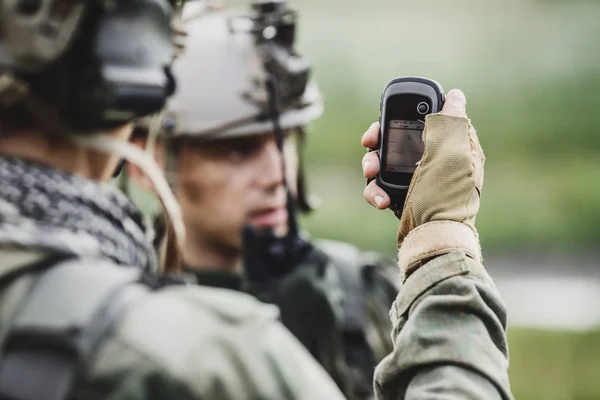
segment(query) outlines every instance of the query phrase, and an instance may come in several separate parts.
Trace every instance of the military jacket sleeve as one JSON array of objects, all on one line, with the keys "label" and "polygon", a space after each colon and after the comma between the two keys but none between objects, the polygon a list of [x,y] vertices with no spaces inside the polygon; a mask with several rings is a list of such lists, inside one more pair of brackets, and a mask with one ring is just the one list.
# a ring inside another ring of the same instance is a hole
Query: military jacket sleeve
[{"label": "military jacket sleeve", "polygon": [[421,267],[408,278],[390,312],[393,324],[394,351],[379,364],[376,370],[374,386],[377,400],[418,399],[501,399],[505,400],[512,399],[508,377],[508,352],[506,338],[506,309],[493,282],[482,266],[461,252],[457,251],[434,259]]},{"label": "military jacket sleeve", "polygon": [[305,400],[314,399],[335,400],[344,398],[322,368],[278,321],[276,308],[261,303],[249,295],[224,289],[188,287],[162,290],[133,305],[118,322],[110,338],[104,341],[77,392],[76,398],[97,399],[195,399],[226,400],[262,399],[269,400],[292,399]]}]

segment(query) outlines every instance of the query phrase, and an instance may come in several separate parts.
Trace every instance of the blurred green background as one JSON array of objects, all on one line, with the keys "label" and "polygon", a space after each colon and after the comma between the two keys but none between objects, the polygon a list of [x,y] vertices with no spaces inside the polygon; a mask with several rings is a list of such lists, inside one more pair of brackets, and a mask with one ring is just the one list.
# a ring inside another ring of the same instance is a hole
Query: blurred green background
[{"label": "blurred green background", "polygon": [[363,185],[360,163],[364,151],[360,146],[360,136],[378,116],[378,100],[384,85],[396,75],[422,75],[438,80],[446,89],[461,88],[467,95],[469,115],[478,131],[487,159],[483,202],[478,224],[484,248],[488,253],[509,248],[548,249],[569,251],[575,248],[596,248],[600,234],[600,184],[600,132],[597,124],[600,107],[600,2],[588,1],[391,1],[319,1],[298,0],[294,3],[301,9],[300,48],[314,62],[315,74],[326,99],[325,116],[314,124],[307,156],[312,188],[323,200],[322,209],[305,223],[314,235],[347,240],[368,248],[389,251],[395,247],[396,222],[384,213],[377,213],[367,206],[360,195]]},{"label": "blurred green background", "polygon": [[[378,116],[379,97],[385,84],[394,76],[419,75],[439,80],[447,91],[455,86],[466,92],[469,114],[479,134],[487,158],[482,207],[477,222],[486,259],[524,253],[547,256],[553,252],[568,260],[571,253],[596,258],[600,234],[600,131],[600,1],[568,0],[433,0],[411,1],[387,0],[292,0],[301,13],[298,48],[314,62],[314,75],[325,97],[325,115],[311,127],[307,155],[310,189],[323,199],[321,208],[302,222],[316,236],[348,241],[365,248],[394,254],[397,222],[388,212],[377,212],[362,200],[364,181],[362,177],[360,136]],[[600,333],[538,330],[516,326],[510,329],[511,379],[516,399],[577,400],[600,399]],[[510,272],[518,279],[520,263]]]}]

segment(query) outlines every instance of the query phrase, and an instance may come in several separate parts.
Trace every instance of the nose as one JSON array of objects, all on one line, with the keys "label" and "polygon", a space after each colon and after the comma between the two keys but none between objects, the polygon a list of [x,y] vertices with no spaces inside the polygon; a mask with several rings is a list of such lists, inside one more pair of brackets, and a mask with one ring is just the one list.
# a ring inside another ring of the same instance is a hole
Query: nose
[{"label": "nose", "polygon": [[281,155],[274,138],[270,138],[265,141],[258,160],[260,167],[257,169],[258,173],[258,181],[261,187],[268,190],[273,190],[283,184],[283,167]]}]

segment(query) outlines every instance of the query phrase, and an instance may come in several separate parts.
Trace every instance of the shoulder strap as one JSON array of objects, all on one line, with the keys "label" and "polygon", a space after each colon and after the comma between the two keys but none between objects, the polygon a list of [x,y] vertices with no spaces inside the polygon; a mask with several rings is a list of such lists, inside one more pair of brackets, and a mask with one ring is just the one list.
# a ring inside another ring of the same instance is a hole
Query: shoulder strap
[{"label": "shoulder strap", "polygon": [[355,247],[345,243],[327,240],[320,240],[318,243],[318,248],[325,253],[330,262],[333,264],[339,277],[341,289],[344,295],[343,310],[344,319],[343,320],[344,329],[348,332],[362,332],[366,322],[366,318],[363,303],[365,292],[362,280],[362,269],[360,252]]},{"label": "shoulder strap", "polygon": [[363,252],[355,246],[343,242],[327,241],[319,241],[319,248],[326,253],[331,263],[337,271],[341,288],[344,295],[344,306],[343,333],[345,358],[354,388],[355,398],[367,398],[372,391],[373,366],[377,364],[383,357],[391,352],[391,341],[389,333],[392,329],[388,314],[389,309],[396,294],[392,283],[383,278],[381,274],[388,266],[381,257],[376,257],[372,254]]},{"label": "shoulder strap", "polygon": [[38,251],[33,251],[29,249],[5,248],[0,249],[0,286],[10,282],[14,279],[19,277],[28,273],[32,273],[46,269],[47,267],[58,263],[72,257],[67,255],[55,253],[51,253],[42,250]]},{"label": "shoulder strap", "polygon": [[42,273],[14,321],[2,352],[0,362],[0,400],[61,400],[67,397],[75,377],[81,366],[92,356],[97,345],[110,328],[115,320],[130,303],[149,291],[141,282],[142,273],[139,269],[119,267],[105,261],[81,259],[71,259],[50,266]]}]

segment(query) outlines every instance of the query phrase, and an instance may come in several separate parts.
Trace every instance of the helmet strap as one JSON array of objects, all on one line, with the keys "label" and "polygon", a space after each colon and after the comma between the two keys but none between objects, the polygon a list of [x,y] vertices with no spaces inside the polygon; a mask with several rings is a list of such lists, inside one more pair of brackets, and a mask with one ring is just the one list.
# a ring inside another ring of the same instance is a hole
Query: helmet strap
[{"label": "helmet strap", "polygon": [[283,181],[287,197],[288,227],[288,236],[297,236],[298,230],[297,215],[297,211],[294,197],[290,189],[286,176],[286,162],[284,152],[284,146],[285,136],[280,124],[280,104],[277,83],[273,75],[268,75],[266,81],[266,87],[268,95],[268,104],[269,116],[273,125],[273,129],[277,144],[280,153],[282,169]]},{"label": "helmet strap", "polygon": [[303,127],[298,127],[296,130],[297,142],[298,160],[297,183],[297,203],[298,211],[305,213],[309,213],[313,211],[318,207],[320,200],[316,195],[309,194],[308,192],[305,174],[304,158],[304,154],[306,138],[306,133]]}]

